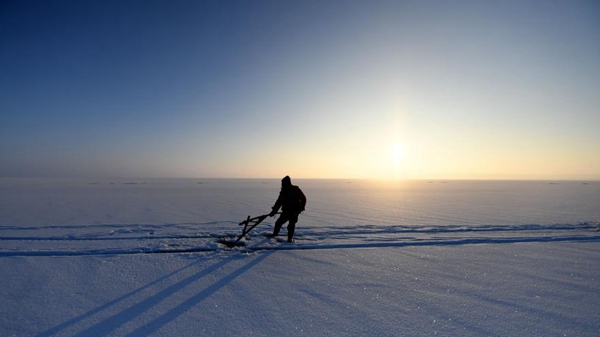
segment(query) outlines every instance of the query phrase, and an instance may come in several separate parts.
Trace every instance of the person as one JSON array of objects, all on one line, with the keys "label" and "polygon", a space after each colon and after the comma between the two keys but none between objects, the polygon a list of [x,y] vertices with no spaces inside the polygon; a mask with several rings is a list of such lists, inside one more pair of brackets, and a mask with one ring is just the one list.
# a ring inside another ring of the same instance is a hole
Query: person
[{"label": "person", "polygon": [[293,243],[294,239],[295,226],[298,220],[298,217],[301,212],[305,210],[305,206],[307,201],[306,197],[302,191],[298,186],[292,185],[290,176],[286,176],[281,181],[281,189],[277,200],[272,208],[272,212],[268,215],[272,217],[278,212],[281,207],[282,213],[275,223],[274,230],[270,237],[277,237],[282,226],[286,222],[288,222],[287,230],[288,242]]}]

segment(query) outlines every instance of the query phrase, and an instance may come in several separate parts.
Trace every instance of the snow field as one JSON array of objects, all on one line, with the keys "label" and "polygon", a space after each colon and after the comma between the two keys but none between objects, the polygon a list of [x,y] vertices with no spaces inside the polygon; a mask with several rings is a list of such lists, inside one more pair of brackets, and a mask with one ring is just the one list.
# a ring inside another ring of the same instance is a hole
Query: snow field
[{"label": "snow field", "polygon": [[62,257],[5,257],[0,260],[5,274],[1,281],[0,334],[6,336],[228,336],[241,334],[259,336],[404,336],[424,335],[481,336],[538,335],[594,336],[600,328],[598,305],[600,301],[600,283],[599,278],[600,248],[597,243],[563,243],[490,244],[363,249],[347,249],[272,251],[245,253],[233,251],[181,254],[156,254]]},{"label": "snow field", "polygon": [[600,208],[600,184],[575,182],[552,184],[545,182],[409,182],[392,186],[353,181],[299,181],[309,200],[307,211],[300,216],[295,245],[265,238],[276,219],[270,218],[243,240],[246,246],[229,250],[216,242],[222,237],[233,239],[242,231],[238,223],[249,215],[264,214],[277,197],[278,181],[212,180],[204,182],[185,180],[157,180],[84,182],[36,180],[0,180],[0,336],[364,336],[597,336],[600,329]]}]

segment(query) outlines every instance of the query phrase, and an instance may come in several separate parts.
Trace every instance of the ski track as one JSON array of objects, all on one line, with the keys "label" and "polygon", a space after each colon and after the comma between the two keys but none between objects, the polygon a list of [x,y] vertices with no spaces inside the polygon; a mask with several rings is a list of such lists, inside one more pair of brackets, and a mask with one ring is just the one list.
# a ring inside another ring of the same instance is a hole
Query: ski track
[{"label": "ski track", "polygon": [[[79,256],[188,253],[220,252],[245,253],[276,250],[306,250],[408,247],[413,246],[446,246],[484,244],[506,244],[540,242],[600,242],[600,223],[592,222],[573,224],[539,225],[535,224],[513,225],[495,225],[402,226],[374,225],[316,227],[299,229],[295,244],[282,243],[278,240],[265,238],[263,234],[270,232],[272,227],[256,229],[242,240],[244,247],[226,248],[216,242],[223,238],[235,240],[242,231],[234,232],[235,227],[222,225],[233,222],[211,222],[213,223],[149,224],[132,224],[88,225],[28,227],[0,226],[0,257],[33,256]],[[217,226],[210,232],[199,232],[198,229],[208,225]],[[21,233],[26,230],[34,235],[10,235],[14,231]]]}]

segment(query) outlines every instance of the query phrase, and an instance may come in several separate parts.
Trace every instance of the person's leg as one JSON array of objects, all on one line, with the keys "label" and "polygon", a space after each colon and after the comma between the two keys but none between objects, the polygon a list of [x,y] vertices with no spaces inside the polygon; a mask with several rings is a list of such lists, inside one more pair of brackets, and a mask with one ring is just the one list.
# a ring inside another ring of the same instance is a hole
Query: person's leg
[{"label": "person's leg", "polygon": [[294,217],[290,217],[287,229],[288,242],[293,242],[293,238],[295,230],[295,226],[298,220],[298,217],[296,216]]},{"label": "person's leg", "polygon": [[288,219],[287,215],[283,214],[277,219],[277,220],[275,224],[273,233],[271,236],[273,237],[278,235],[283,224],[288,221]]}]

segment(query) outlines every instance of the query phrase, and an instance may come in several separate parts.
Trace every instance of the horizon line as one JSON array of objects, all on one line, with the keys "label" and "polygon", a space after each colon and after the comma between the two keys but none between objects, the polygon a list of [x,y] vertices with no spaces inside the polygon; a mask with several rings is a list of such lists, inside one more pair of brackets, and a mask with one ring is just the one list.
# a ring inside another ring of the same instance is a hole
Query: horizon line
[{"label": "horizon line", "polygon": [[[600,181],[600,176],[593,175],[588,178],[580,177],[569,178],[563,177],[557,177],[553,178],[549,177],[529,178],[508,177],[506,178],[408,178],[400,179],[344,177],[292,177],[293,180],[333,180],[387,182],[431,181],[527,181]],[[73,180],[168,180],[172,179],[189,180],[280,180],[280,177],[152,177],[116,176],[112,177],[108,176],[101,177],[87,176],[0,176],[0,179],[14,180],[23,179],[40,179]]]}]

